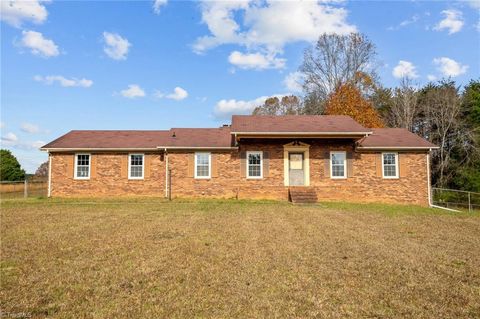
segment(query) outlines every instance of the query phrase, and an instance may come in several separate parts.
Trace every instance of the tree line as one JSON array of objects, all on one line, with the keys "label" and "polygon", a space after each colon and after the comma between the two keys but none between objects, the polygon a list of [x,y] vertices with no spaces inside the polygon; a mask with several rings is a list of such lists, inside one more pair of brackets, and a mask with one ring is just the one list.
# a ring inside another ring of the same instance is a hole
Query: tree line
[{"label": "tree line", "polygon": [[254,109],[252,114],[263,115],[309,114],[314,115],[348,115],[366,127],[372,128],[383,127],[405,128],[439,146],[438,150],[433,150],[431,164],[432,184],[438,187],[459,189],[480,192],[480,79],[472,80],[462,88],[451,79],[444,79],[421,86],[415,85],[411,78],[403,78],[397,87],[391,88],[384,87],[380,81],[377,72],[379,65],[375,46],[365,35],[354,33],[348,35],[323,34],[315,44],[305,50],[303,62],[299,69],[302,77],[303,96],[272,97]]}]

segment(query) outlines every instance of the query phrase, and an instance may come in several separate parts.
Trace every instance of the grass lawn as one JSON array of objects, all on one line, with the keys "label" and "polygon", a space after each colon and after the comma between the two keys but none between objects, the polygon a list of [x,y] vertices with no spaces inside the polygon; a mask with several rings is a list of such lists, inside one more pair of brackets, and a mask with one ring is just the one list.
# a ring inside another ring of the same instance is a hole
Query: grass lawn
[{"label": "grass lawn", "polygon": [[76,318],[242,317],[249,318],[263,317],[394,318],[480,318],[480,215],[411,207],[378,205],[324,204],[300,206],[277,202],[216,201],[166,201],[154,199],[61,200],[29,199],[25,200],[4,200],[1,204],[1,309],[4,316],[24,314],[31,317]]}]

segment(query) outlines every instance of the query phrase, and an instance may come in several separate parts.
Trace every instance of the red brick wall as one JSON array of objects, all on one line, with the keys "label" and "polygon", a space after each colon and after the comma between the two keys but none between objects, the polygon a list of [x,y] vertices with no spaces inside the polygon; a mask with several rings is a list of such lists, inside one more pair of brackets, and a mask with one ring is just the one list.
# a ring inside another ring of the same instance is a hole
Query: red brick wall
[{"label": "red brick wall", "polygon": [[[243,143],[238,150],[223,152],[213,152],[216,166],[216,174],[210,179],[194,179],[189,171],[189,158],[193,152],[171,152],[168,156],[169,167],[172,171],[172,197],[260,198],[288,200],[288,191],[284,184],[284,161],[283,145],[289,141],[264,140],[259,142]],[[332,179],[325,176],[325,161],[324,156],[326,151],[337,150],[353,151],[353,142],[344,140],[328,141],[303,140],[310,145],[310,186],[315,188],[320,201],[338,201],[404,203],[428,205],[426,153],[399,153],[402,160],[402,170],[400,179],[384,179],[376,174],[376,153],[354,153],[353,166],[353,175],[345,179]],[[119,196],[130,195],[165,196],[165,162],[160,154],[147,154],[150,160],[145,162],[151,172],[142,180],[128,180],[127,176],[122,176],[122,157],[127,158],[127,153],[113,153],[93,154],[96,159],[96,174],[86,181],[73,179],[73,168],[69,168],[67,163],[71,161],[73,166],[73,154],[54,153],[52,160],[52,196]],[[257,181],[241,177],[240,160],[240,152],[260,150],[269,153],[269,175]]]},{"label": "red brick wall", "polygon": [[142,195],[145,196],[164,196],[165,192],[165,167],[162,154],[145,153],[145,161],[150,163],[150,169],[145,171],[145,176],[144,180],[129,180],[127,175],[128,153],[120,153],[113,152],[109,153],[91,153],[92,157],[91,176],[89,180],[78,180],[74,179],[74,153],[51,153],[52,158],[51,181],[51,196],[58,197],[77,196],[100,197],[129,195],[134,196]]}]

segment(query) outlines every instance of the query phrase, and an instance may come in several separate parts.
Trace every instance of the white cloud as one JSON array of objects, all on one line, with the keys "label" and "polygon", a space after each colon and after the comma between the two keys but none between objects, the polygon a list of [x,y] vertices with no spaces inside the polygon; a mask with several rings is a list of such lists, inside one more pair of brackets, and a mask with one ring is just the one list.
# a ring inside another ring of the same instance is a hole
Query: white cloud
[{"label": "white cloud", "polygon": [[4,122],[0,122],[0,129],[3,129],[5,127],[5,123]]},{"label": "white cloud", "polygon": [[21,40],[20,45],[30,49],[32,54],[39,55],[45,57],[50,57],[59,55],[59,51],[58,47],[52,40],[45,38],[40,32],[32,31],[22,31],[23,36]]},{"label": "white cloud", "polygon": [[264,55],[260,53],[248,53],[244,54],[238,51],[233,51],[228,58],[229,62],[234,65],[242,69],[268,69],[272,68],[277,69],[285,67],[285,59],[280,58],[276,58],[274,54],[266,54]]},{"label": "white cloud", "polygon": [[27,133],[33,134],[40,133],[41,130],[40,130],[39,126],[31,123],[26,123],[26,122],[21,124],[21,130]]},{"label": "white cloud", "polygon": [[23,132],[33,134],[44,133],[48,133],[51,131],[47,130],[41,129],[38,125],[26,122],[25,122],[21,124],[20,128]]},{"label": "white cloud", "polygon": [[265,100],[271,97],[278,97],[280,98],[286,95],[290,95],[287,93],[285,94],[279,94],[268,96],[262,96],[250,101],[231,99],[230,100],[224,99],[218,101],[214,109],[214,116],[218,118],[227,118],[234,114],[236,115],[243,114],[250,114],[254,108],[263,104]]},{"label": "white cloud", "polygon": [[429,74],[428,76],[427,74],[427,79],[430,81],[436,81],[437,79],[438,78],[434,75]]},{"label": "white cloud", "polygon": [[434,30],[441,31],[445,29],[447,29],[449,34],[452,34],[460,31],[464,25],[463,16],[461,11],[455,10],[451,9],[453,10],[446,10],[442,11],[443,16],[444,14],[444,19],[440,21],[436,26],[435,24]]},{"label": "white cloud", "polygon": [[180,87],[175,87],[173,93],[168,94],[164,94],[160,91],[155,91],[154,96],[158,98],[166,98],[170,99],[177,100],[177,101],[182,100],[188,97],[188,92],[184,89]]},{"label": "white cloud", "polygon": [[299,93],[303,91],[302,84],[304,77],[303,73],[299,72],[292,72],[286,76],[283,82],[283,83],[287,90],[288,90],[294,93]]},{"label": "white cloud", "polygon": [[2,0],[0,3],[0,19],[11,25],[15,27],[21,27],[24,22],[31,22],[36,24],[40,24],[46,21],[48,14],[47,10],[42,4],[43,1],[31,0],[27,1],[21,0]]},{"label": "white cloud", "polygon": [[153,9],[156,14],[159,14],[160,12],[161,7],[166,5],[168,1],[169,0],[155,0],[153,5]]},{"label": "white cloud", "polygon": [[13,144],[17,142],[18,141],[18,137],[13,133],[12,132],[8,132],[7,134],[1,136],[0,140],[4,143],[8,145],[9,144]]},{"label": "white cloud", "polygon": [[314,42],[322,33],[329,33],[346,34],[356,31],[356,27],[346,22],[348,12],[343,8],[325,3],[313,1],[296,2],[292,1],[275,1],[269,0],[262,2],[253,0],[249,1],[203,1],[201,6],[202,14],[202,22],[206,24],[211,34],[197,38],[193,46],[195,52],[202,53],[214,47],[224,44],[236,44],[244,47],[251,52],[255,50],[271,56],[273,60],[277,54],[282,54],[285,44],[301,41]]},{"label": "white cloud", "polygon": [[434,64],[438,66],[438,70],[445,76],[450,77],[455,77],[460,75],[466,73],[469,66],[467,65],[463,65],[460,63],[454,60],[447,57],[441,57],[439,58],[435,58],[433,61]]},{"label": "white cloud", "polygon": [[396,78],[403,78],[405,77],[413,79],[418,77],[418,76],[415,65],[414,64],[408,61],[400,60],[398,64],[398,65],[393,68],[392,75]]},{"label": "white cloud", "polygon": [[480,10],[480,0],[468,0],[469,5],[473,8],[479,10]]},{"label": "white cloud", "polygon": [[130,84],[127,89],[121,91],[120,94],[125,97],[127,98],[131,98],[131,99],[139,97],[143,97],[145,96],[145,92],[139,85],[135,84]]},{"label": "white cloud", "polygon": [[170,99],[178,100],[182,100],[188,97],[188,92],[182,88],[180,87],[175,87],[174,91],[172,94],[168,94],[166,97]]},{"label": "white cloud", "polygon": [[386,29],[388,30],[397,30],[406,26],[414,23],[418,21],[420,17],[416,14],[417,15],[413,15],[412,17],[401,22],[396,26],[391,26]]},{"label": "white cloud", "polygon": [[109,57],[115,60],[126,60],[127,56],[131,43],[127,39],[122,37],[118,34],[106,32],[103,32],[104,42],[105,42],[104,51]]},{"label": "white cloud", "polygon": [[72,78],[68,79],[62,76],[58,75],[54,75],[44,76],[37,75],[33,77],[35,81],[41,82],[45,84],[50,85],[56,82],[57,82],[63,87],[82,87],[87,88],[93,85],[93,81],[83,78],[82,79]]}]

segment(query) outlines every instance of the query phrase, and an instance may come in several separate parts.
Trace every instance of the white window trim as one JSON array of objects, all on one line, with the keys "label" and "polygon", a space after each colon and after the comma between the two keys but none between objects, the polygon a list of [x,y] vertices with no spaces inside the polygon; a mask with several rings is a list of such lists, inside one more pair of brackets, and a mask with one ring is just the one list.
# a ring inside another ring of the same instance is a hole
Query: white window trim
[{"label": "white window trim", "polygon": [[[247,179],[263,179],[263,152],[261,151],[247,151],[246,154],[246,173]],[[260,176],[250,176],[249,173],[249,155],[255,155],[258,154],[260,155]]]},{"label": "white window trim", "polygon": [[[333,179],[346,179],[347,177],[347,160],[346,155],[347,157],[346,151],[331,151],[330,154],[330,178]],[[332,166],[333,168],[333,161],[332,154],[343,154],[344,156],[343,167],[344,165],[344,175],[342,176],[334,176]]]},{"label": "white window trim", "polygon": [[[398,153],[396,152],[383,152],[382,155],[381,159],[382,163],[382,177],[385,179],[399,179],[399,170]],[[384,168],[384,155],[387,154],[394,154],[395,156],[395,176],[385,176],[384,173],[385,173]]]},{"label": "white window trim", "polygon": [[[90,153],[75,153],[74,162],[74,179],[79,180],[89,180],[91,175],[91,161],[92,157]],[[88,155],[89,157],[88,173],[88,177],[77,177],[78,155]]]},{"label": "white window trim", "polygon": [[[144,179],[145,161],[145,154],[141,153],[131,153],[129,154],[128,155],[128,179],[131,180],[142,180]],[[140,177],[131,177],[131,157],[134,155],[141,155],[142,157],[142,176]]]},{"label": "white window trim", "polygon": [[[209,152],[196,152],[194,155],[194,175],[195,179],[210,179],[211,177],[211,153]],[[200,154],[208,154],[208,176],[197,176],[197,155],[199,155]]]}]

